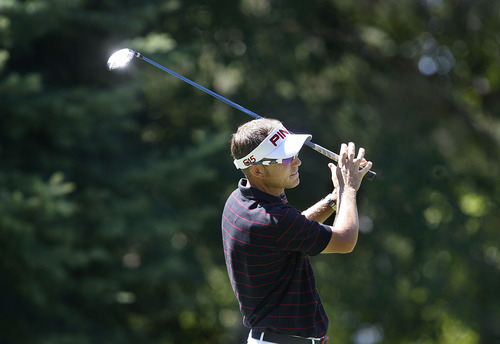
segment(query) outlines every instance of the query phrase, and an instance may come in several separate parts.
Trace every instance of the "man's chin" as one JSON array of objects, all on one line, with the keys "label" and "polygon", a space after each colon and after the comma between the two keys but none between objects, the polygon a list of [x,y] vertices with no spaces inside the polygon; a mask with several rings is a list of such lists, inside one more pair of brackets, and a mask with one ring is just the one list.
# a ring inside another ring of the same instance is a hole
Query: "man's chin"
[{"label": "man's chin", "polygon": [[299,173],[298,172],[290,176],[290,187],[288,188],[293,188],[299,185],[300,181]]}]

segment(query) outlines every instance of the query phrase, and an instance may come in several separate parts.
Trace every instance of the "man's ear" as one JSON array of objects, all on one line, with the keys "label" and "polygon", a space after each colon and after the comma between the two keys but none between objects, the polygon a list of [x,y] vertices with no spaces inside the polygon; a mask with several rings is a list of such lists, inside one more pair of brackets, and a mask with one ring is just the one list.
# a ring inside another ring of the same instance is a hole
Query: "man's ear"
[{"label": "man's ear", "polygon": [[264,178],[265,174],[265,172],[263,168],[263,165],[253,165],[248,168],[249,175],[250,174],[253,178],[257,178],[261,179]]}]

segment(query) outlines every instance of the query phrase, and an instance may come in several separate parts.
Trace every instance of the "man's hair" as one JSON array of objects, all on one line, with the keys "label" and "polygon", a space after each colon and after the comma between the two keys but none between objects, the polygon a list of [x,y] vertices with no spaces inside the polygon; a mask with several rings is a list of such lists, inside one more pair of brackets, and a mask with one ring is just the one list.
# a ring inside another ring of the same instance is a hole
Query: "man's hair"
[{"label": "man's hair", "polygon": [[277,127],[282,124],[280,121],[273,119],[263,118],[250,121],[242,125],[238,128],[237,132],[232,135],[231,146],[231,154],[234,159],[239,159],[246,156],[252,151]]}]

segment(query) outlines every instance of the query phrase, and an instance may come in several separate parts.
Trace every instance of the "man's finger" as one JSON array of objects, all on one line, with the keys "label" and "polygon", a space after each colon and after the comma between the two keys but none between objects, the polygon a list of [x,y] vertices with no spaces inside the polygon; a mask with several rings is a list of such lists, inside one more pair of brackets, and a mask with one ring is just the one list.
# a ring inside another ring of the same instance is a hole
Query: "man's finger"
[{"label": "man's finger", "polygon": [[367,160],[363,159],[365,154],[365,149],[363,148],[359,148],[357,159],[360,160],[364,160],[365,163],[366,161]]},{"label": "man's finger", "polygon": [[354,160],[355,152],[355,146],[353,142],[349,142],[348,149],[348,156],[349,160],[353,161]]},{"label": "man's finger", "polygon": [[343,167],[347,158],[347,146],[344,142],[343,144],[342,142],[340,150],[338,163],[338,167]]},{"label": "man's finger", "polygon": [[373,165],[374,164],[370,161],[368,161],[362,168],[361,170],[360,168],[360,172],[364,178],[365,174],[366,175]]}]

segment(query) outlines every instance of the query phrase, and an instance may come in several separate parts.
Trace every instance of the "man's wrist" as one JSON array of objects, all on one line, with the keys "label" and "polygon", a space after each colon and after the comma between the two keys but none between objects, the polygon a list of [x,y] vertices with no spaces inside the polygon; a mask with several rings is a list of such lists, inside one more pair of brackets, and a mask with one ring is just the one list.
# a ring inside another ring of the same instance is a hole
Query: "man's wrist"
[{"label": "man's wrist", "polygon": [[332,192],[324,197],[323,199],[335,212],[337,209],[337,197],[335,192]]},{"label": "man's wrist", "polygon": [[352,187],[345,187],[341,190],[340,194],[341,196],[345,194],[352,194],[356,195],[357,193],[357,189],[356,189]]}]

